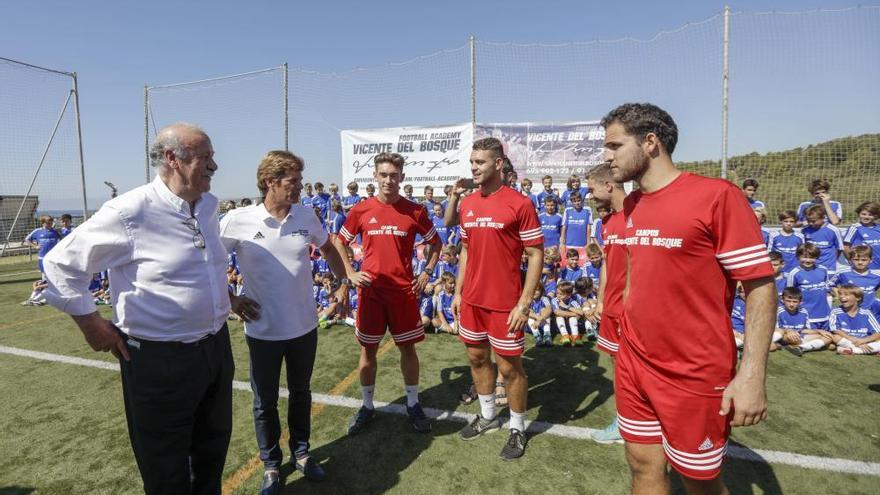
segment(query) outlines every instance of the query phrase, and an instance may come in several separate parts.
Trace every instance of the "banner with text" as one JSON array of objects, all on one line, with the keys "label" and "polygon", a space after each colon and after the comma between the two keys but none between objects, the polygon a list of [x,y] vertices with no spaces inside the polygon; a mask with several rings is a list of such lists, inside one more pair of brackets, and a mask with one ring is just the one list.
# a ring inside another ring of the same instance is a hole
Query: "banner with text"
[{"label": "banner with text", "polygon": [[505,123],[491,124],[476,124],[475,139],[487,137],[496,137],[504,143],[506,152],[514,166],[519,178],[529,177],[536,184],[532,191],[540,191],[540,178],[546,175],[552,176],[555,184],[564,183],[572,173],[583,178],[588,171],[603,162],[603,154],[604,130],[598,121],[586,122]]},{"label": "banner with text", "polygon": [[470,177],[469,157],[473,140],[473,126],[469,123],[446,126],[390,128],[361,130],[345,130],[341,132],[343,171],[342,176],[343,184],[340,189],[344,190],[346,184],[353,181],[361,185],[360,194],[364,195],[363,188],[367,183],[373,182],[373,158],[378,154],[384,152],[400,153],[406,159],[404,184],[411,184],[415,190],[415,196],[421,196],[423,187],[429,185],[440,190],[434,192],[438,197],[442,196],[442,189],[444,185],[452,183],[460,177]]}]

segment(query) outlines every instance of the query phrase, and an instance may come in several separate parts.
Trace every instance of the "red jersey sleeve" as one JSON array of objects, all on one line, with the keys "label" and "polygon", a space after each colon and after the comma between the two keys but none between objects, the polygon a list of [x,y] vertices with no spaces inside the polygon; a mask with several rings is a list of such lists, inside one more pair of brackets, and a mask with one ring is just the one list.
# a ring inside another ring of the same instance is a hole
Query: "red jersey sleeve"
[{"label": "red jersey sleeve", "polygon": [[338,238],[346,245],[347,245],[354,241],[360,232],[360,218],[363,208],[357,208],[364,203],[359,203],[351,209],[345,221],[338,234]]},{"label": "red jersey sleeve", "polygon": [[713,207],[712,216],[712,230],[715,254],[722,267],[734,280],[750,280],[773,275],[767,249],[763,242],[759,224],[754,213],[739,189],[731,184],[721,192]]},{"label": "red jersey sleeve", "polygon": [[544,241],[541,225],[536,211],[533,207],[530,201],[526,199],[518,205],[517,214],[519,237],[525,247],[542,246]]},{"label": "red jersey sleeve", "polygon": [[422,237],[424,242],[435,244],[440,243],[440,239],[436,234],[436,230],[430,218],[430,216],[425,208],[420,208],[417,214],[416,220],[417,230]]}]

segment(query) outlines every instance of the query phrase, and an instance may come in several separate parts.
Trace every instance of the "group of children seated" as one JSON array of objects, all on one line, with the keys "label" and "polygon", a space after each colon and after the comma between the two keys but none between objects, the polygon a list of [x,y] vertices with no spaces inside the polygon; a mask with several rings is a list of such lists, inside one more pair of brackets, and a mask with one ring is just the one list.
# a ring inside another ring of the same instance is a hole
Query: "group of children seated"
[{"label": "group of children seated", "polygon": [[[822,249],[812,242],[803,242],[796,247],[792,256],[798,261],[795,266],[786,271],[785,254],[779,251],[770,251],[770,258],[776,277],[776,286],[779,299],[776,328],[772,336],[771,350],[783,348],[799,357],[806,352],[824,349],[835,350],[840,354],[855,355],[880,353],[880,303],[875,295],[880,286],[880,270],[870,268],[874,252],[871,246],[862,244],[849,248],[849,267],[836,273],[821,263]],[[737,347],[742,347],[745,328],[746,305],[739,287],[731,315]],[[832,302],[836,297],[839,306],[832,308]]]}]

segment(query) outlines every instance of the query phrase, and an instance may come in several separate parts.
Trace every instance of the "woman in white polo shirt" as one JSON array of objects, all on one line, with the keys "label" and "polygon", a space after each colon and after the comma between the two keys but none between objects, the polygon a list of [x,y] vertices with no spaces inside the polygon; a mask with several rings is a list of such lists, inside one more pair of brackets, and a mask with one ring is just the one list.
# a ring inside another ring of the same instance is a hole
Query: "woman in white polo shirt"
[{"label": "woman in white polo shirt", "polygon": [[232,310],[244,320],[246,338],[249,349],[251,385],[254,393],[254,417],[257,440],[265,470],[262,493],[279,493],[282,488],[279,473],[283,458],[280,444],[280,424],[277,408],[281,363],[285,360],[290,393],[288,418],[292,464],[309,479],[322,480],[325,472],[309,455],[310,414],[311,400],[310,383],[317,342],[317,313],[312,294],[312,278],[309,254],[311,245],[319,247],[337,278],[344,278],[344,266],[321,224],[311,208],[300,204],[304,161],[290,152],[277,150],[268,152],[257,169],[257,184],[264,198],[262,204],[231,210],[222,220],[219,233],[228,252],[234,251],[247,288],[247,297],[231,296]]}]

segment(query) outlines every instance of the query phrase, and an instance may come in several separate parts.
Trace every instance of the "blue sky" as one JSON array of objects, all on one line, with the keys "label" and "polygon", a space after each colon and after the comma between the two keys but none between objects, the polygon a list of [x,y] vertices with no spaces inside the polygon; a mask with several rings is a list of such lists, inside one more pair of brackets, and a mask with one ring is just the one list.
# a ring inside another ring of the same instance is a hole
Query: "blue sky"
[{"label": "blue sky", "polygon": [[[143,182],[143,84],[165,84],[245,71],[289,62],[289,67],[350,74],[355,67],[375,68],[364,79],[399,93],[421,83],[412,74],[438,74],[442,68],[416,64],[412,72],[393,79],[381,66],[449,49],[454,51],[437,59],[457,64],[468,57],[463,48],[470,34],[485,43],[480,50],[510,57],[503,42],[553,44],[630,37],[649,40],[659,32],[709,18],[721,11],[725,2],[705,1],[651,2],[548,1],[340,2],[265,1],[151,2],[3,2],[0,8],[0,56],[79,73],[88,196],[105,197],[104,180],[112,180],[124,191]],[[332,153],[320,156],[309,133],[313,123],[329,118],[328,129],[373,122],[378,126],[469,121],[467,102],[451,111],[442,98],[458,100],[468,87],[458,81],[406,122],[378,117],[373,106],[356,101],[350,107],[330,108],[336,100],[316,97],[325,86],[320,77],[299,84],[305,99],[291,103],[299,118],[291,148],[308,150],[306,162],[316,164],[311,177],[338,181],[341,172],[333,168]],[[613,97],[566,113],[567,101],[577,99],[579,89],[561,85],[559,95],[550,90],[548,98],[562,101],[542,107],[549,91],[536,90],[535,95],[520,95],[521,87],[508,81],[519,77],[514,64],[498,65],[479,88],[485,111],[478,111],[478,121],[515,120],[594,119],[626,97],[651,97],[639,82],[617,81],[596,87],[618,92]],[[678,112],[699,143],[683,140],[682,159],[717,158],[721,77],[714,72],[717,23],[695,29],[690,37],[671,41],[683,66],[696,69],[693,109]],[[760,73],[732,74],[732,98],[739,97],[736,110],[746,139],[731,139],[731,151],[779,149],[835,136],[836,132],[805,134],[759,118],[746,124],[741,115],[767,104],[759,100],[745,103],[765,86],[792,82],[762,80]],[[253,193],[251,174],[259,158],[255,150],[221,163],[221,193],[236,194],[236,185],[246,181],[240,195]],[[869,87],[857,81],[877,74],[876,68],[864,74],[840,76],[843,80],[814,82],[789,91],[809,99],[842,85],[848,94],[869,99]],[[802,10],[851,6],[854,1],[801,1],[729,2],[734,11]],[[875,95],[861,115],[834,115],[847,123],[840,133],[877,131],[877,99]],[[668,99],[672,107],[682,106],[690,88],[681,88],[681,75],[661,72],[645,73],[645,78],[675,87],[681,95]],[[814,100],[809,113],[795,100],[770,111],[791,112],[797,119],[814,118],[824,105]],[[590,70],[619,72],[633,61],[623,58],[607,57]],[[522,51],[523,63],[541,67],[546,51]],[[311,120],[305,107],[325,101],[328,113]],[[214,142],[218,155],[237,146],[234,137]],[[44,138],[38,133],[15,146],[39,148]],[[0,122],[0,136],[12,135],[12,124]],[[320,147],[333,146],[333,134],[326,130]],[[814,56],[824,65],[835,56],[819,51]],[[753,32],[737,32],[742,49]],[[509,100],[500,101],[505,94],[522,103],[522,113]],[[175,121],[173,103],[160,112]],[[547,84],[546,73],[541,81],[525,82],[538,89]],[[709,53],[696,62],[687,61],[691,53]],[[53,115],[58,103],[46,104],[45,115]],[[585,68],[575,68],[575,75],[588,79]],[[261,94],[259,104],[272,103],[271,98]],[[356,81],[357,90],[375,96]],[[760,30],[760,18],[749,25]],[[848,23],[839,28],[842,34],[851,28]],[[869,46],[878,38],[866,35]],[[339,82],[338,91],[351,87]],[[397,101],[389,95],[389,106]]]}]

